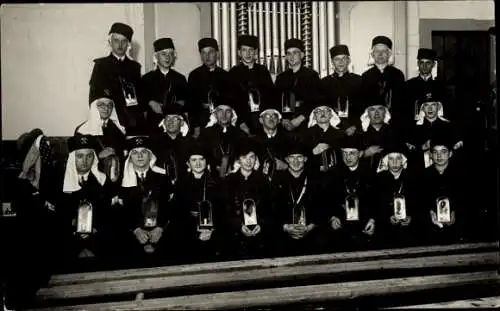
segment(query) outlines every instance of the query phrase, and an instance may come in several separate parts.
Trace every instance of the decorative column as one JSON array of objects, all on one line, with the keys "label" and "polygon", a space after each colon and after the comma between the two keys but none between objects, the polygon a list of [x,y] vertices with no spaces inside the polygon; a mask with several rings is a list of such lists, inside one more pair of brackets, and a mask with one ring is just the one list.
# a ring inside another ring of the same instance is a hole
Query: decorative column
[{"label": "decorative column", "polygon": [[248,26],[249,21],[248,20],[248,3],[246,2],[238,2],[237,5],[237,19],[238,31],[238,35],[245,35],[249,33]]},{"label": "decorative column", "polygon": [[305,49],[305,66],[310,68],[312,64],[312,5],[311,1],[303,1],[301,6],[302,10],[301,23],[302,28],[301,31],[301,36],[304,43]]},{"label": "decorative column", "polygon": [[394,1],[394,18],[393,31],[394,35],[393,42],[393,52],[395,59],[395,67],[399,68],[405,75],[406,78],[408,78],[407,58],[407,1]]}]

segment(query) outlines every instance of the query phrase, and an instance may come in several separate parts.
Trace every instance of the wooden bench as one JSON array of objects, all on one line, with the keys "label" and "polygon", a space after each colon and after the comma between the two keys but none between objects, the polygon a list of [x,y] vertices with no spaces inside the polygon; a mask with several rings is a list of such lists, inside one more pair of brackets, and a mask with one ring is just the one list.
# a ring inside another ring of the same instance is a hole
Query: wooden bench
[{"label": "wooden bench", "polygon": [[[53,277],[48,287],[40,290],[38,294],[41,305],[52,310],[152,310],[229,308],[247,306],[281,305],[299,302],[311,302],[347,299],[351,297],[381,295],[394,288],[401,293],[418,291],[431,288],[446,288],[467,285],[490,284],[498,281],[496,275],[499,263],[498,254],[499,247],[497,243],[486,243],[440,246],[306,256],[164,267],[59,275]],[[146,297],[140,302],[132,302],[136,296]],[[82,298],[87,305],[76,307],[70,305],[81,304]],[[403,282],[406,286],[400,287],[396,282]],[[268,293],[273,293],[277,296],[273,299]],[[288,292],[294,293],[291,297]]]}]

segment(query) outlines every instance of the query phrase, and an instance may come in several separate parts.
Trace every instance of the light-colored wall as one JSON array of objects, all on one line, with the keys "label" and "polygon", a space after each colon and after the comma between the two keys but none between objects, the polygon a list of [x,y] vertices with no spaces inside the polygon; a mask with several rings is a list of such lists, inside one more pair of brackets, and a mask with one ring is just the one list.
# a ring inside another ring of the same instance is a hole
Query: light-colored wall
[{"label": "light-colored wall", "polygon": [[15,139],[24,132],[36,127],[43,129],[48,136],[71,135],[77,125],[86,119],[88,107],[88,86],[93,59],[106,55],[109,51],[107,47],[107,34],[112,23],[116,21],[124,22],[132,26],[135,31],[133,39],[135,48],[136,59],[144,65],[143,45],[144,39],[142,4],[28,4],[22,5],[11,4],[2,6],[1,21],[2,137],[4,139]]}]

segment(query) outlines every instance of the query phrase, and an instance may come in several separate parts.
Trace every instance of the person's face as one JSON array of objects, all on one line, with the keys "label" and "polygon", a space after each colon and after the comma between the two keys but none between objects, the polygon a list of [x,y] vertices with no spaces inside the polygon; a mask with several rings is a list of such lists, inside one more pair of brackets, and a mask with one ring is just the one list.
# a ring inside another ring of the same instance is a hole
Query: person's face
[{"label": "person's face", "polygon": [[286,58],[289,65],[293,67],[298,65],[301,64],[304,54],[299,48],[289,48],[286,52]]},{"label": "person's face", "polygon": [[208,67],[212,67],[216,65],[217,60],[218,56],[218,52],[215,48],[211,47],[204,47],[200,52],[200,54],[201,60],[204,65]]},{"label": "person's face", "polygon": [[389,170],[393,173],[398,173],[402,171],[403,167],[403,156],[399,153],[390,153],[388,156],[388,166]]},{"label": "person's face", "polygon": [[370,120],[370,124],[382,124],[384,120],[386,112],[386,108],[384,106],[380,105],[375,105],[377,106],[372,106],[367,109],[368,115]]},{"label": "person's face", "polygon": [[80,174],[84,174],[90,171],[94,160],[95,156],[93,149],[86,148],[84,149],[75,150],[75,163],[77,171]]},{"label": "person's face", "polygon": [[99,112],[100,118],[104,120],[108,119],[111,115],[113,108],[114,104],[113,104],[112,100],[108,99],[102,99],[96,104],[98,112]]},{"label": "person's face", "polygon": [[233,116],[233,112],[231,108],[227,107],[219,107],[216,112],[216,116],[217,120],[218,123],[223,126],[228,126],[231,122],[231,120]]},{"label": "person's face", "polygon": [[416,63],[418,64],[419,72],[424,75],[429,75],[432,71],[435,65],[435,63],[433,60],[425,59],[421,59]]},{"label": "person's face", "polygon": [[437,145],[439,146],[434,146],[432,149],[432,159],[435,164],[439,166],[442,166],[448,164],[449,158],[451,157],[452,153],[446,146],[441,146]]},{"label": "person's face", "polygon": [[256,58],[257,49],[255,49],[252,47],[242,45],[238,51],[238,54],[242,60],[244,64],[252,64],[255,62]]},{"label": "person's face", "polygon": [[438,103],[436,102],[427,102],[429,103],[424,103],[422,106],[422,110],[424,111],[426,118],[431,119],[435,119],[433,118],[437,117],[438,109]]},{"label": "person's face", "polygon": [[275,113],[269,112],[265,112],[260,118],[260,122],[264,127],[265,128],[269,130],[275,130],[279,122],[279,116]]},{"label": "person's face", "polygon": [[330,108],[326,107],[319,107],[314,110],[315,117],[318,124],[325,124],[329,123],[331,118],[332,118],[332,112]]},{"label": "person's face", "polygon": [[120,57],[124,56],[125,55],[130,42],[129,41],[124,35],[115,33],[112,33],[109,40],[109,43],[113,53]]},{"label": "person's face", "polygon": [[243,168],[248,171],[253,170],[254,167],[256,162],[256,156],[254,152],[252,151],[245,155],[241,155],[239,158],[240,163],[242,168]]},{"label": "person's face", "polygon": [[306,160],[307,162],[307,157],[301,154],[291,154],[286,157],[286,161],[288,164],[289,169],[295,172],[298,172],[303,170],[305,165]]},{"label": "person's face", "polygon": [[388,63],[391,53],[389,49],[386,45],[382,44],[378,44],[373,47],[372,51],[372,55],[374,59],[376,64],[380,64],[380,65]]},{"label": "person's face", "polygon": [[207,162],[203,155],[191,155],[188,161],[188,165],[192,172],[195,173],[200,174],[204,172],[207,166]]},{"label": "person's face", "polygon": [[156,52],[157,61],[158,65],[162,68],[167,69],[171,67],[175,61],[176,56],[175,54],[175,50],[173,49],[167,49],[160,51]]},{"label": "person's face", "polygon": [[358,149],[350,148],[343,148],[342,151],[342,156],[344,164],[348,167],[354,167],[358,164],[360,156],[360,152]]},{"label": "person's face", "polygon": [[149,166],[150,161],[151,157],[151,152],[146,148],[142,147],[138,147],[131,150],[130,155],[130,159],[134,167],[143,169]]},{"label": "person's face", "polygon": [[174,134],[176,134],[180,132],[180,129],[184,121],[183,120],[180,116],[176,115],[166,115],[165,119],[166,129],[167,133]]},{"label": "person's face", "polygon": [[348,68],[348,66],[350,63],[350,57],[347,55],[337,55],[332,59],[335,71],[338,72],[342,73],[347,72]]}]

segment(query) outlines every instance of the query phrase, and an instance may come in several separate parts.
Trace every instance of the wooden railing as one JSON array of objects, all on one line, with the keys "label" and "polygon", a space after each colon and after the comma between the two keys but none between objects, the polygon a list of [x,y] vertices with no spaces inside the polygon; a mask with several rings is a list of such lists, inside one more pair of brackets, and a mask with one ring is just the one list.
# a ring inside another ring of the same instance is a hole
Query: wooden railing
[{"label": "wooden railing", "polygon": [[[48,286],[38,292],[40,310],[193,310],[249,308],[311,304],[321,304],[353,302],[389,295],[404,295],[433,290],[433,297],[439,292],[456,293],[458,299],[471,288],[498,289],[499,246],[497,242],[372,251],[239,261],[177,266],[58,275],[54,275]],[[410,299],[400,303],[408,305],[422,302],[421,298],[417,301]]]}]

